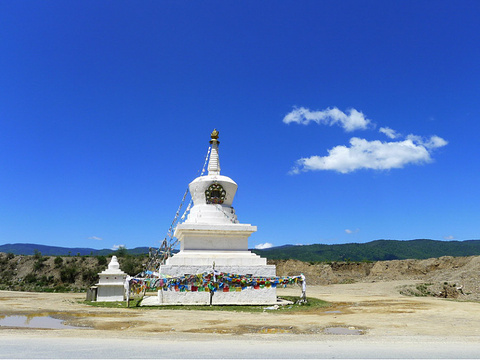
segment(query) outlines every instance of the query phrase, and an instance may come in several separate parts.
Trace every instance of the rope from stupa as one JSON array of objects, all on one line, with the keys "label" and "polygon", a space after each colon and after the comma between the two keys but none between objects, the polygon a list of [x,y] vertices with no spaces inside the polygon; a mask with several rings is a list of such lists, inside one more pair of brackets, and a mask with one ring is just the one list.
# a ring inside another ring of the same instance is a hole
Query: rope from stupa
[{"label": "rope from stupa", "polygon": [[[182,208],[188,193],[189,189],[187,188],[185,192],[179,207],[172,222],[166,235],[159,248],[154,253],[151,247],[149,253],[149,258],[145,266],[145,270],[151,271],[160,267],[160,265],[164,264],[167,258],[171,256],[172,251],[178,243],[178,240],[173,240],[173,234],[175,225],[177,222]],[[205,158],[203,166],[200,172],[200,176],[204,176],[208,162],[211,151],[212,146],[209,146]],[[184,213],[179,219],[184,220],[185,216],[190,210],[193,202],[194,194],[191,199]]]},{"label": "rope from stupa", "polygon": [[[180,214],[181,208],[182,208],[189,191],[188,187],[187,187],[179,207],[177,211],[170,227],[167,234],[166,239],[169,238],[169,241],[173,236],[173,232],[175,225],[178,220]],[[206,166],[209,156],[211,150],[211,146],[209,146],[202,170],[200,176],[202,176],[205,172]],[[189,210],[191,206],[191,204],[187,205],[187,210]],[[182,215],[182,220],[185,216],[187,211]],[[191,203],[193,199],[193,195],[191,200],[190,203]]]},{"label": "rope from stupa", "polygon": [[[205,157],[204,164],[201,171],[199,176],[203,176],[206,170],[206,169],[211,151],[212,147],[210,145],[207,150],[207,153]],[[184,220],[186,216],[186,215],[190,210],[193,203],[193,198],[195,197],[195,193],[193,194],[192,195],[190,201],[184,213],[181,217],[181,220]]]},{"label": "rope from stupa", "polygon": [[228,215],[220,204],[215,204],[216,209],[224,214],[225,216],[230,222],[235,223],[236,221],[235,217]]}]

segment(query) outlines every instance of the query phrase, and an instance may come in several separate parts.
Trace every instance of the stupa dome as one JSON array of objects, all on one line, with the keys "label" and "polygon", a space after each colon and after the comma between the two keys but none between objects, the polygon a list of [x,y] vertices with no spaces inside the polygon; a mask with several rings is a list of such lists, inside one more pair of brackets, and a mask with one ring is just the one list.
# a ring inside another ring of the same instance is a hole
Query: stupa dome
[{"label": "stupa dome", "polygon": [[108,266],[108,269],[111,270],[118,270],[120,268],[118,260],[116,256],[113,256]]},{"label": "stupa dome", "polygon": [[112,258],[109,264],[108,263],[108,268],[99,274],[102,275],[126,275],[120,268],[120,266],[118,260],[116,256],[112,256]]},{"label": "stupa dome", "polygon": [[195,205],[214,204],[220,204],[226,206],[232,206],[233,200],[237,190],[237,184],[229,177],[221,175],[207,175],[196,178],[189,185],[189,190]]}]

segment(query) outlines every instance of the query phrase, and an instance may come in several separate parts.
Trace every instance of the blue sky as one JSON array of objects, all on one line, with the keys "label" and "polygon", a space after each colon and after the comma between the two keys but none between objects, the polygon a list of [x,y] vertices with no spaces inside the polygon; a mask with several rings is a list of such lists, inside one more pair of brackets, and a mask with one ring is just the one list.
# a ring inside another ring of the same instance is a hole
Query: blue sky
[{"label": "blue sky", "polygon": [[365,242],[378,239],[480,239],[480,144],[478,140],[480,109],[480,4],[476,1],[354,1],[114,1],[2,1],[0,7],[0,243],[26,242],[69,247],[158,246],[165,235],[186,188],[202,167],[212,129],[219,129],[222,172],[240,185],[234,203],[239,221],[259,226],[250,239],[250,246],[293,244]]}]

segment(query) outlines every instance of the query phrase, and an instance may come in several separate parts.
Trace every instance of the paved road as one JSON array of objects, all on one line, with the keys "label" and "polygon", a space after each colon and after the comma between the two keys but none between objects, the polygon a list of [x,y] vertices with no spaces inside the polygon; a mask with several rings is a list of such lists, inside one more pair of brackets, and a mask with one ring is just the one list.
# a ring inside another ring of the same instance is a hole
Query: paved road
[{"label": "paved road", "polygon": [[110,338],[104,339],[89,337],[76,338],[59,336],[50,337],[10,334],[6,336],[0,332],[0,358],[138,358],[205,359],[228,358],[259,358],[263,359],[274,358],[278,359],[287,358],[440,358],[480,358],[480,343],[478,338],[443,338],[421,337],[378,337],[356,336],[283,336],[242,336],[234,337],[211,335],[196,336],[180,339],[176,336],[158,334],[147,338]]}]

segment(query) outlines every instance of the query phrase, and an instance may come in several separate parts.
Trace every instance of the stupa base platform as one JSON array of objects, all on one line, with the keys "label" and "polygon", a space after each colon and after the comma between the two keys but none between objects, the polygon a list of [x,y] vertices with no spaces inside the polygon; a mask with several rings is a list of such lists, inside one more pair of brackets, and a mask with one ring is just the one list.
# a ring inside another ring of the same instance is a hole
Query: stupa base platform
[{"label": "stupa base platform", "polygon": [[97,284],[98,287],[97,292],[97,296],[96,301],[103,302],[109,302],[124,301],[125,299],[124,293],[124,289],[123,285],[117,286],[119,285],[113,285],[105,284],[99,285]]},{"label": "stupa base platform", "polygon": [[[197,274],[208,273],[212,273],[213,269],[212,264],[212,260],[214,259],[222,265],[215,265],[215,271],[221,273],[228,274],[243,275],[251,277],[263,277],[267,278],[276,276],[276,269],[275,265],[252,265],[248,266],[234,265],[225,265],[229,262],[229,258],[213,258],[205,258],[199,264],[181,265],[161,265],[160,270],[161,274],[173,277],[186,277]],[[212,305],[273,305],[277,303],[276,292],[276,288],[272,287],[267,287],[260,289],[255,289],[248,287],[240,291],[224,291],[220,289],[213,293],[212,301]],[[168,290],[159,290],[156,300],[150,299],[145,304],[152,302],[156,305],[210,305],[210,292],[207,288],[206,291],[175,291],[173,288]],[[265,260],[255,255],[255,260]]]},{"label": "stupa base platform", "polygon": [[140,306],[182,305],[210,305],[210,296],[212,305],[274,305],[278,303],[276,295],[276,288],[270,288],[256,289],[248,288],[241,291],[232,291],[224,292],[221,290],[214,292],[212,298],[209,291],[199,292],[184,292],[172,290],[158,290],[158,296],[145,297]]}]

